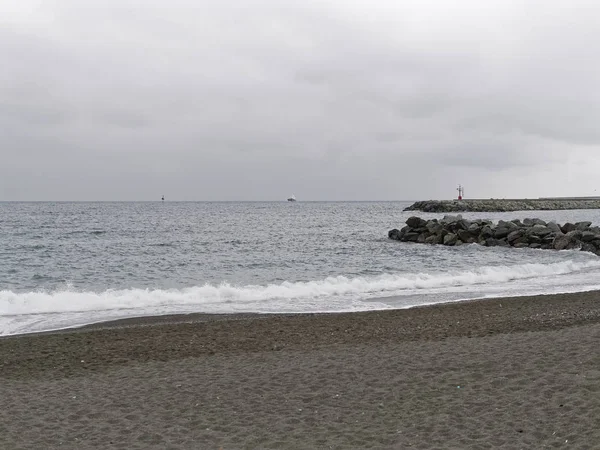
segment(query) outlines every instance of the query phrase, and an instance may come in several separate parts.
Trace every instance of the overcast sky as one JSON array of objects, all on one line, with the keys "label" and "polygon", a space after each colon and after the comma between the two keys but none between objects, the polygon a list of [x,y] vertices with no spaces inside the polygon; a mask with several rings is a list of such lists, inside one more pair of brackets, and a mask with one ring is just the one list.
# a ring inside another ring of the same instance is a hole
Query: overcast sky
[{"label": "overcast sky", "polygon": [[467,197],[527,197],[600,194],[600,5],[597,1],[455,0],[235,0],[3,0],[0,6],[0,200],[154,200],[164,194],[168,200],[282,200],[293,193],[301,200],[410,200],[454,197],[458,183],[464,184]]}]

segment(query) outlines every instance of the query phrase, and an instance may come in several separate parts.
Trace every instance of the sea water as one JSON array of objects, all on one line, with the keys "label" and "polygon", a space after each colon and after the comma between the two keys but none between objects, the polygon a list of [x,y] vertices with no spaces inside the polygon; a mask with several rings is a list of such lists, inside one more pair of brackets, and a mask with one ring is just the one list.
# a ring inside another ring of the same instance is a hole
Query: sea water
[{"label": "sea water", "polygon": [[[452,247],[422,245],[388,240],[387,231],[402,226],[410,215],[439,219],[444,215],[402,212],[410,202],[298,202],[157,202],[73,203],[63,202],[0,203],[0,336],[64,328],[126,317],[196,312],[213,313],[284,313],[358,311],[397,308],[467,299],[583,291],[600,288],[600,257],[584,252],[482,247],[474,244]],[[509,219],[535,217],[560,223],[588,220],[600,225],[600,210],[464,213],[465,218]]]}]

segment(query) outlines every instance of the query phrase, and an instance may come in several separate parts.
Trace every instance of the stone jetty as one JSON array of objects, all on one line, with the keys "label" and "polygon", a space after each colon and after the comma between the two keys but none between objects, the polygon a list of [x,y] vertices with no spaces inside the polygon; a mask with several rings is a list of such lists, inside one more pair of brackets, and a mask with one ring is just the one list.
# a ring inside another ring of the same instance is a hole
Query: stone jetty
[{"label": "stone jetty", "polygon": [[407,242],[453,246],[474,243],[485,246],[499,246],[521,248],[553,249],[557,250],[570,249],[579,249],[600,255],[600,227],[594,226],[589,222],[566,223],[562,225],[552,222],[546,222],[540,219],[530,219],[506,221],[501,220],[496,223],[489,220],[466,220],[460,215],[452,216],[448,215],[441,219],[434,219],[426,220],[419,217],[410,217],[402,229],[391,229],[388,234],[389,239]]},{"label": "stone jetty", "polygon": [[488,199],[438,200],[418,201],[403,210],[408,211],[441,212],[500,212],[517,211],[540,210],[562,210],[585,209],[600,209],[600,198],[592,197],[582,197],[580,198],[553,198],[531,199]]}]

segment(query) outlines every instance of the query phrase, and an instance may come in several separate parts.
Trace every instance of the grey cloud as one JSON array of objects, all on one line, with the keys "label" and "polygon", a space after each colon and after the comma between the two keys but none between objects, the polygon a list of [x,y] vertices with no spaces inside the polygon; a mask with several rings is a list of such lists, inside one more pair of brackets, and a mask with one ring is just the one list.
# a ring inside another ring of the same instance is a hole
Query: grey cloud
[{"label": "grey cloud", "polygon": [[[106,198],[154,198],[157,185],[171,186],[170,199],[278,199],[292,191],[302,198],[378,199],[413,198],[414,184],[429,179],[425,197],[443,195],[458,179],[476,186],[483,196],[496,196],[499,184],[533,192],[554,177],[558,183],[579,167],[569,155],[576,154],[594,164],[599,144],[600,92],[597,88],[600,64],[594,56],[600,49],[600,7],[591,1],[526,3],[460,1],[449,4],[431,1],[291,1],[259,0],[246,2],[126,1],[38,3],[28,14],[26,1],[14,1],[0,28],[0,53],[6,63],[0,71],[0,131],[0,144],[6,164],[0,168],[0,199],[49,197]],[[27,167],[41,173],[19,196],[4,186],[15,183],[14,167]],[[571,185],[575,195],[589,183],[581,178]],[[558,174],[549,170],[561,164],[572,168]],[[52,178],[61,173],[68,189]],[[85,184],[83,173],[98,182]]]}]

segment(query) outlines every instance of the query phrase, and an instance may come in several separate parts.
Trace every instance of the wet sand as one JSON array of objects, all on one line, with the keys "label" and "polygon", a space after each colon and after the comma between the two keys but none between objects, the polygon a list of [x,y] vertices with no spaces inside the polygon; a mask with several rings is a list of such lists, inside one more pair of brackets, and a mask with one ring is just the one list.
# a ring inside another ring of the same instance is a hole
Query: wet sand
[{"label": "wet sand", "polygon": [[132,319],[73,330],[0,338],[0,449],[107,448],[131,449],[346,448],[399,448],[441,449],[598,448],[600,432],[600,292],[486,300],[393,311],[321,315],[229,316],[191,315]]}]

